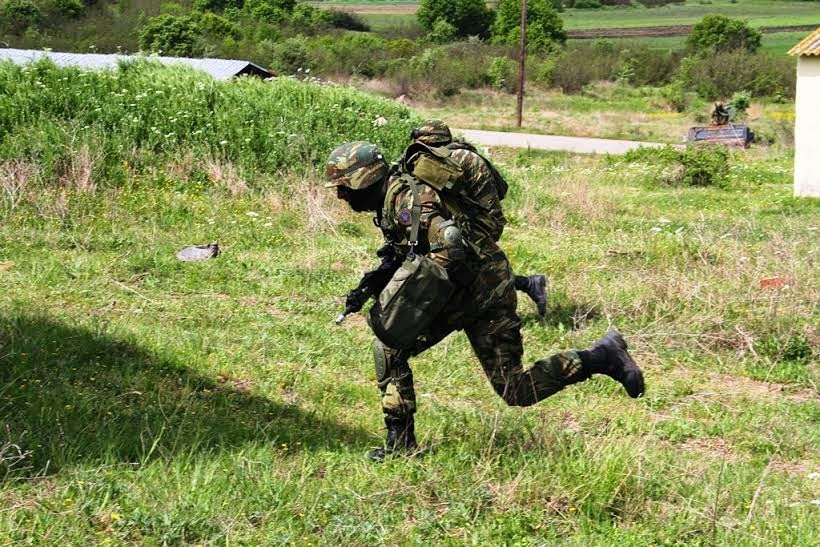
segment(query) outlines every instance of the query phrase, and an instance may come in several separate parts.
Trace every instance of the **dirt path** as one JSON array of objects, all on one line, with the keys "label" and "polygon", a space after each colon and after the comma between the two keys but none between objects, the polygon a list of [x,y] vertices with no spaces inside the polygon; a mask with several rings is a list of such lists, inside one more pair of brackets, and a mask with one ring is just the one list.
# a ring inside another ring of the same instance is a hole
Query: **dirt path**
[{"label": "dirt path", "polygon": [[454,133],[463,135],[467,140],[485,146],[500,146],[516,148],[528,148],[541,150],[564,151],[577,153],[616,154],[623,154],[630,150],[640,147],[662,147],[667,146],[660,143],[576,137],[501,132],[466,129],[454,129]]}]

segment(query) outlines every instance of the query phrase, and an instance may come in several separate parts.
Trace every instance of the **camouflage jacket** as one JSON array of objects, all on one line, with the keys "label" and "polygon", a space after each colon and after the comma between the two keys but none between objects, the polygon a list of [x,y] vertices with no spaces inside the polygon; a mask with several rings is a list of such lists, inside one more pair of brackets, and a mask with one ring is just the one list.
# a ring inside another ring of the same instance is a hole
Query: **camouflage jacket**
[{"label": "camouflage jacket", "polygon": [[[506,221],[501,211],[500,202],[490,171],[485,162],[478,154],[463,149],[451,151],[450,158],[462,169],[458,185],[463,191],[457,193],[449,191],[439,191],[415,177],[422,206],[420,220],[418,253],[427,254],[435,261],[449,270],[456,266],[444,241],[442,232],[446,221],[451,220],[460,228],[466,253],[465,259],[470,270],[477,271],[486,258],[493,255],[499,249],[496,242],[501,235]],[[384,204],[379,219],[379,224],[387,244],[393,246],[399,256],[406,256],[412,222],[413,193],[405,177],[410,175],[394,164],[389,181]]]}]

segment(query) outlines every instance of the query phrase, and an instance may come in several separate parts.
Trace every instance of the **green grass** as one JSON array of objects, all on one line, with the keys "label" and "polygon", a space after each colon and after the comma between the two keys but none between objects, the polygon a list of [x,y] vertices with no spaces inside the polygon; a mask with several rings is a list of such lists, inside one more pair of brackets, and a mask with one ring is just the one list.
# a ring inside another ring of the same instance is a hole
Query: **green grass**
[{"label": "green grass", "polygon": [[[780,32],[763,34],[761,45],[761,51],[774,55],[784,55],[793,47],[808,35],[808,32]],[[617,38],[609,38],[605,39],[616,44],[637,44],[644,45],[664,51],[684,50],[686,40],[686,36],[671,36],[673,37]],[[588,43],[589,40],[571,39],[567,42],[571,45]]]},{"label": "green grass", "polygon": [[[613,323],[623,331],[647,374],[648,396],[634,402],[607,378],[575,386],[529,410],[507,408],[492,392],[461,333],[413,361],[420,403],[420,440],[433,451],[422,458],[372,465],[363,455],[382,435],[366,325],[359,316],[336,328],[331,320],[342,307],[342,296],[373,261],[379,238],[367,215],[355,215],[341,206],[313,175],[285,178],[280,185],[232,196],[219,180],[191,181],[167,171],[165,185],[139,175],[121,189],[88,192],[29,183],[13,210],[5,192],[0,229],[0,426],[2,431],[0,541],[42,544],[105,544],[438,543],[611,545],[684,544],[816,544],[817,457],[816,326],[817,274],[810,257],[817,244],[818,203],[791,197],[791,162],[788,155],[735,157],[728,189],[660,188],[647,183],[647,166],[558,154],[501,152],[496,158],[514,184],[505,207],[511,220],[502,242],[517,272],[546,271],[552,282],[549,315],[540,323],[530,302],[521,301],[527,362],[563,348],[587,346]],[[205,263],[177,263],[173,253],[187,244],[216,240],[223,246],[223,256]],[[760,289],[758,279],[778,275],[794,280],[787,289]]]},{"label": "green grass", "polygon": [[[40,89],[12,86],[6,78],[0,117],[26,120],[41,154],[14,153],[23,125],[0,135],[0,544],[530,544],[607,545],[815,545],[818,497],[817,279],[818,201],[792,198],[792,151],[781,147],[734,153],[725,188],[657,187],[653,163],[530,151],[496,150],[494,160],[513,182],[504,206],[509,220],[502,244],[518,273],[545,272],[551,280],[550,310],[542,322],[526,297],[519,302],[527,363],[568,347],[586,347],[614,324],[627,336],[632,353],[646,371],[648,390],[644,399],[629,400],[615,382],[601,377],[568,389],[530,409],[507,408],[488,384],[462,333],[413,360],[420,410],[419,439],[430,450],[424,457],[367,462],[365,454],[383,435],[370,347],[372,335],[360,314],[335,327],[345,294],[372,265],[381,239],[367,215],[355,215],[323,187],[310,156],[273,143],[270,154],[288,159],[278,171],[240,167],[252,157],[207,154],[206,141],[181,141],[175,150],[136,140],[129,124],[102,124],[147,89],[165,88],[181,75],[157,70],[118,76],[129,101],[109,112],[77,107],[104,94],[78,94],[70,74],[41,67]],[[403,127],[388,139],[369,119],[385,103],[345,90],[289,81],[268,87],[244,81],[225,91],[238,108],[272,109],[274,91],[281,125],[314,107],[315,133],[300,132],[316,157],[336,139],[352,138],[331,128],[349,124],[360,138],[384,139],[398,150]],[[70,149],[50,174],[48,151],[63,149],[46,125],[94,127],[101,146],[134,140],[120,181],[109,181],[92,168],[95,148]],[[196,106],[195,85],[140,107],[160,121],[163,110],[187,102],[192,117],[209,115]],[[189,243],[219,242],[224,254],[204,263],[180,263],[173,257]],[[333,97],[345,96],[367,114],[348,119],[334,107]],[[588,116],[599,106],[591,96],[562,103]],[[257,133],[249,124],[227,125],[240,139]],[[788,281],[780,288],[760,288],[760,279],[782,276]]]},{"label": "green grass", "polygon": [[689,0],[684,4],[667,5],[659,8],[616,8],[593,10],[567,10],[561,14],[564,21],[564,28],[568,30],[578,30],[582,29],[682,25],[694,24],[705,15],[715,13],[746,20],[754,27],[812,24],[820,24],[820,15],[816,2],[767,0],[739,0],[735,3],[725,0],[711,0],[707,3]]}]

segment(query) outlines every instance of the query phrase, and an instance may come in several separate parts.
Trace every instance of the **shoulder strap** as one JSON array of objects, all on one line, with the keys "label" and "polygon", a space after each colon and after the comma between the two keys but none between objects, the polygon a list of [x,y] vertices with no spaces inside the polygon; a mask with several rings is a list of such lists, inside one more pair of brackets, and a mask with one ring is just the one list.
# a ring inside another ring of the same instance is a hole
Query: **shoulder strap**
[{"label": "shoulder strap", "polygon": [[419,194],[418,188],[414,177],[405,174],[402,178],[407,182],[411,190],[413,197],[411,229],[410,238],[408,242],[410,249],[407,257],[411,260],[415,257],[414,249],[418,243],[418,236],[420,224],[420,219],[422,207]]}]

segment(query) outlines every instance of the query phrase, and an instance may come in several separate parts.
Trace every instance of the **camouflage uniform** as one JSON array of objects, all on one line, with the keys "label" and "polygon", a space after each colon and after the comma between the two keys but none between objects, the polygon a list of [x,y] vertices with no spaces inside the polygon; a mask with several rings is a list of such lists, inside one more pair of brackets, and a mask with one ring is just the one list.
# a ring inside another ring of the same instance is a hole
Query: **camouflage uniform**
[{"label": "camouflage uniform", "polygon": [[[459,214],[448,196],[443,196],[429,186],[419,183],[419,193],[422,209],[418,252],[425,253],[448,270],[458,287],[451,300],[412,350],[395,350],[375,341],[375,356],[383,410],[386,414],[398,417],[410,415],[416,410],[413,376],[407,360],[434,345],[456,330],[464,330],[487,376],[496,392],[510,405],[529,406],[559,391],[565,386],[588,378],[589,374],[583,371],[578,352],[567,351],[538,362],[526,371],[521,362],[523,351],[520,320],[516,312],[517,301],[512,272],[506,256],[496,243],[505,222],[504,218],[485,219]],[[385,201],[379,222],[386,241],[401,256],[407,255],[413,195],[400,173],[394,173],[389,182]],[[454,150],[451,157],[463,168],[463,180],[477,190],[474,194],[478,202],[486,206],[499,199],[485,163],[480,156],[467,150]],[[466,259],[454,262],[442,240],[441,227],[451,218],[461,230],[466,248]],[[458,278],[468,278],[470,282],[458,286]]]}]

